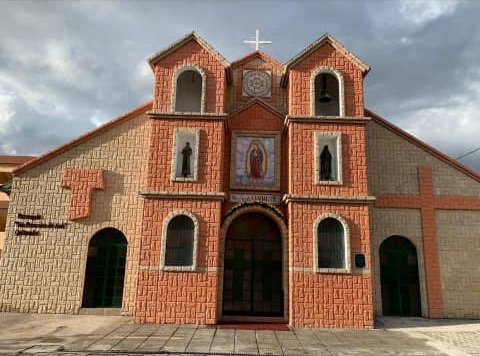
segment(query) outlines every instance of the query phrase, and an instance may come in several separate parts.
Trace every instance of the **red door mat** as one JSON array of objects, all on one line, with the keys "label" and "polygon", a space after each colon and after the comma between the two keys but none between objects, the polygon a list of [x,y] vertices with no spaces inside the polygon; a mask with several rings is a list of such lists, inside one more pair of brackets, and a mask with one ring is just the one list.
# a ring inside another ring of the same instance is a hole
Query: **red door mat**
[{"label": "red door mat", "polygon": [[218,325],[219,329],[227,329],[250,330],[262,330],[283,331],[290,331],[287,325],[282,323],[226,323]]}]

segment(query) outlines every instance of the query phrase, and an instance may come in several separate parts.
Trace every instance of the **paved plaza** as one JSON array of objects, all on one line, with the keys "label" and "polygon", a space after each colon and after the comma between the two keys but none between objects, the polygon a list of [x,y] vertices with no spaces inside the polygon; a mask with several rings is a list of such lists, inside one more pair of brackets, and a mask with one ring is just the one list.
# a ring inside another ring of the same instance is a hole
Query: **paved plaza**
[{"label": "paved plaza", "polygon": [[215,326],[138,324],[134,324],[131,318],[117,316],[57,315],[2,313],[0,319],[2,330],[0,337],[0,355],[7,355],[153,355],[353,355],[480,355],[480,321],[450,320],[436,320],[417,318],[378,318],[376,330],[354,330],[294,328],[289,331],[257,330],[241,330],[221,329]]}]

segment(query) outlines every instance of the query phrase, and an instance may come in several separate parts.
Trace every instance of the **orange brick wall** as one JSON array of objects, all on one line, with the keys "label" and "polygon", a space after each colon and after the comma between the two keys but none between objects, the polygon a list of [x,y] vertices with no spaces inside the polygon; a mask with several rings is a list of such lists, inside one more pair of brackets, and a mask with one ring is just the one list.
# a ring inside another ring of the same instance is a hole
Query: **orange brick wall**
[{"label": "orange brick wall", "polygon": [[[140,270],[137,294],[136,322],[145,322],[191,324],[213,324],[217,322],[217,305],[218,281],[217,270],[219,266],[219,255],[218,246],[220,235],[221,213],[221,203],[217,201],[182,199],[146,199],[145,204],[143,233],[140,252]],[[175,271],[160,271],[161,246],[164,221],[170,213],[178,210],[185,210],[194,214],[199,222],[197,264],[197,271],[193,272]],[[207,268],[214,270],[207,273]]]},{"label": "orange brick wall", "polygon": [[[150,141],[150,151],[148,169],[148,176],[146,186],[146,190],[160,191],[183,192],[220,192],[223,188],[222,184],[223,180],[223,162],[222,162],[224,147],[224,123],[220,120],[210,120],[206,119],[198,120],[183,118],[181,119],[157,119],[153,120]],[[194,182],[190,181],[186,182],[170,181],[171,171],[172,151],[175,128],[191,128],[200,129],[200,138],[198,166],[198,181]]]},{"label": "orange brick wall", "polygon": [[153,109],[162,112],[172,112],[172,94],[173,78],[176,70],[184,66],[191,65],[199,66],[205,72],[206,78],[205,112],[210,113],[224,113],[226,110],[226,84],[225,67],[212,53],[206,50],[195,41],[191,41],[165,58],[155,63],[154,67],[155,81]]},{"label": "orange brick wall", "polygon": [[282,64],[266,56],[263,59],[263,54],[256,52],[243,60],[232,63],[231,72],[231,76],[232,82],[229,91],[229,110],[233,111],[244,105],[249,101],[253,99],[252,97],[242,97],[242,86],[243,70],[248,69],[272,70],[272,94],[270,98],[262,98],[262,100],[266,102],[284,115],[286,111],[286,89],[280,83],[283,75],[284,69]]},{"label": "orange brick wall", "polygon": [[289,103],[288,114],[294,116],[311,116],[310,106],[310,86],[312,73],[317,69],[321,67],[332,67],[341,72],[344,79],[345,111],[345,116],[364,116],[363,87],[363,76],[361,70],[351,61],[342,54],[334,49],[331,45],[325,44],[290,70],[288,99]]},{"label": "orange brick wall", "polygon": [[[296,326],[367,328],[373,328],[373,308],[372,281],[369,271],[371,267],[369,221],[369,210],[368,205],[354,204],[332,204],[290,203],[288,209],[290,277],[289,287],[290,291],[290,324]],[[350,257],[352,269],[352,273],[314,273],[314,253],[313,249],[314,229],[314,224],[318,217],[326,213],[330,213],[340,216],[347,222],[350,232]],[[365,253],[367,264],[365,271],[357,271],[353,268],[354,264],[353,257],[355,253]]]},{"label": "orange brick wall", "polygon": [[[365,142],[365,124],[327,123],[292,123],[289,128],[288,134],[290,163],[289,161],[289,186],[288,190],[290,194],[295,194],[329,196],[364,196],[368,195],[366,165]],[[343,184],[338,186],[332,185],[315,185],[315,166],[313,149],[315,132],[342,132],[342,148]]]}]

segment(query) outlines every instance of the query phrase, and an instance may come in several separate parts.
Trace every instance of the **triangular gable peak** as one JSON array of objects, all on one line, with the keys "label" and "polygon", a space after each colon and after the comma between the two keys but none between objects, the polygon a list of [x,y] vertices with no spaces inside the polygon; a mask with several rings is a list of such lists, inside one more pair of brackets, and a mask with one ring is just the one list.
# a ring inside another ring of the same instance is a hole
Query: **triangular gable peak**
[{"label": "triangular gable peak", "polygon": [[267,63],[271,64],[281,69],[283,68],[283,64],[275,59],[260,51],[254,51],[239,59],[231,63],[231,68],[235,68],[240,67],[246,65],[250,62],[255,61],[253,60],[259,59],[264,62]]},{"label": "triangular gable peak", "polygon": [[194,31],[186,35],[166,48],[160,51],[148,58],[148,62],[151,68],[154,68],[155,63],[163,59],[172,53],[178,50],[189,42],[194,41],[197,43],[221,62],[225,68],[229,67],[230,63],[217,51],[203,39]]},{"label": "triangular gable peak", "polygon": [[281,131],[283,128],[283,115],[273,107],[261,100],[262,99],[254,98],[245,105],[229,114],[229,130],[253,130],[276,131]]},{"label": "triangular gable peak", "polygon": [[305,59],[311,54],[326,44],[330,44],[334,48],[355,64],[362,72],[364,76],[370,71],[370,67],[361,60],[337,41],[328,33],[321,37],[316,41],[310,45],[304,50],[298,54],[285,64],[285,70],[287,71],[294,67]]},{"label": "triangular gable peak", "polygon": [[44,154],[29,160],[25,163],[13,171],[14,176],[31,169],[73,148],[101,134],[106,132],[119,125],[141,114],[151,110],[153,101],[150,101],[102,125],[86,133],[81,136],[66,143]]},{"label": "triangular gable peak", "polygon": [[462,164],[436,149],[415,137],[388,121],[371,111],[365,108],[365,116],[371,117],[373,121],[390,131],[406,140],[451,166],[457,170],[467,175],[475,180],[480,182],[480,174],[470,169]]}]

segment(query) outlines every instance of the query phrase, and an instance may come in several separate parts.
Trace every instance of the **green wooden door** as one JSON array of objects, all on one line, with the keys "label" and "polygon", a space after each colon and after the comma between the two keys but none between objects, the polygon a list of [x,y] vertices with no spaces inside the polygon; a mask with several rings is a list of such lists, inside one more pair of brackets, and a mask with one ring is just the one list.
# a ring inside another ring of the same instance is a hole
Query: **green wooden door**
[{"label": "green wooden door", "polygon": [[246,213],[233,222],[228,231],[225,246],[223,298],[223,315],[254,316],[283,316],[282,268],[282,254],[280,233],[274,222],[264,215],[256,213]]},{"label": "green wooden door", "polygon": [[125,272],[127,246],[127,242],[124,236],[119,230],[108,228],[98,232],[92,239],[89,245],[84,288],[83,307],[90,308],[121,308],[122,304]]},{"label": "green wooden door", "polygon": [[381,282],[383,316],[421,316],[421,310],[419,280],[417,255],[415,246],[408,239],[398,236],[392,236],[385,240],[380,247],[380,260]]}]

